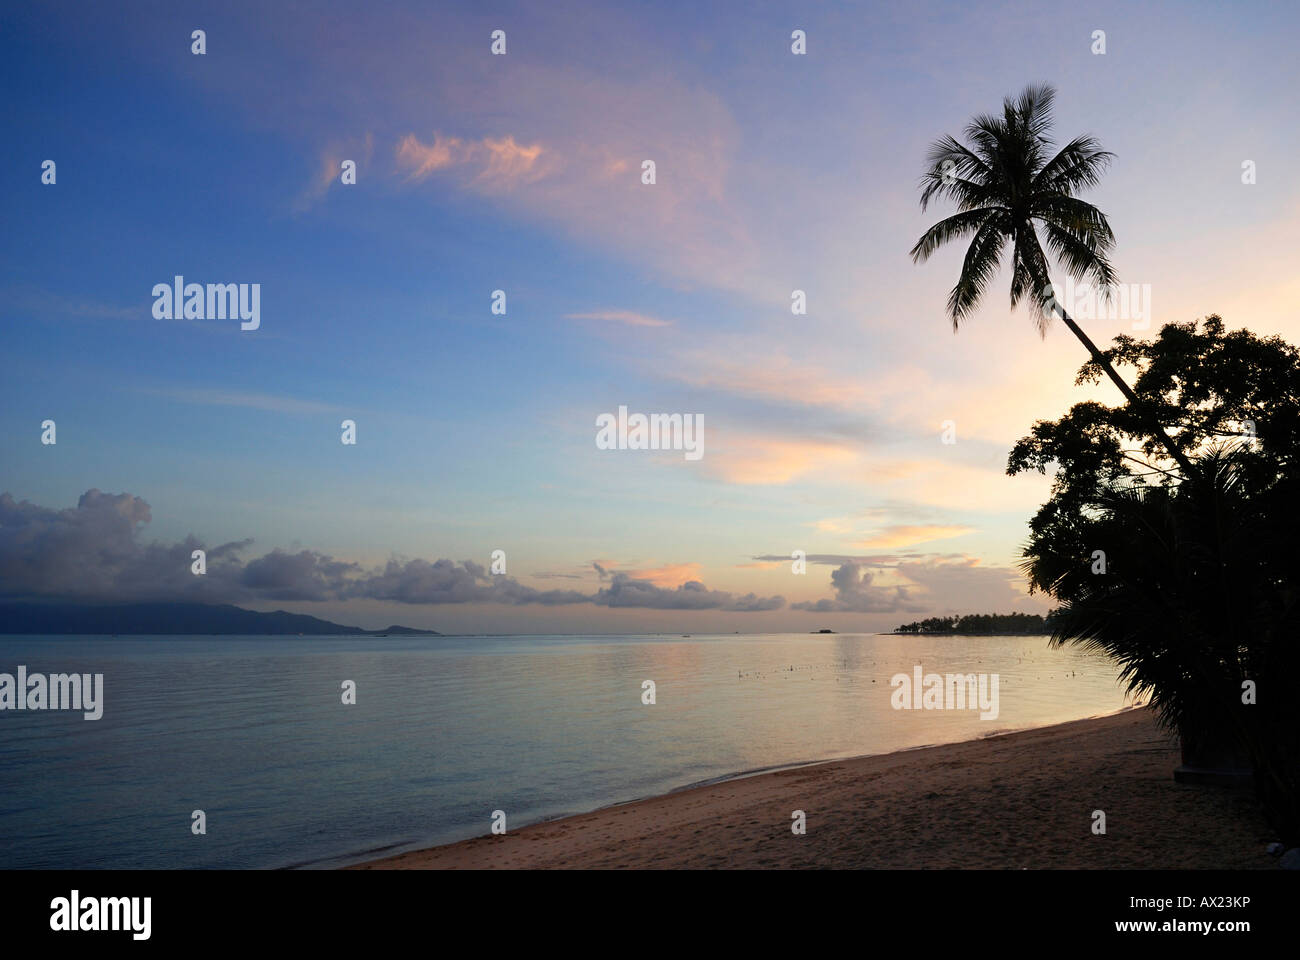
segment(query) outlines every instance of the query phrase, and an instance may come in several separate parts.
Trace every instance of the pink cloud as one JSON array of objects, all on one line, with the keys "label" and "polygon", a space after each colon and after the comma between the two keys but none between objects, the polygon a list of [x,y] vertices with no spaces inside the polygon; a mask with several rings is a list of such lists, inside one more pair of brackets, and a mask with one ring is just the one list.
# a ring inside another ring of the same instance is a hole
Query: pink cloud
[{"label": "pink cloud", "polygon": [[852,376],[838,373],[821,364],[796,360],[769,347],[759,351],[740,343],[720,339],[713,343],[693,350],[678,352],[669,376],[691,386],[715,390],[739,396],[853,411],[875,406],[874,386],[860,375]]},{"label": "pink cloud", "polygon": [[727,482],[742,485],[784,485],[806,475],[844,468],[855,462],[859,456],[849,445],[832,441],[805,438],[757,435],[731,435],[705,457],[709,472],[714,476]]},{"label": "pink cloud", "polygon": [[312,179],[297,200],[294,207],[295,212],[303,212],[323,197],[334,184],[341,182],[342,162],[348,159],[356,163],[359,175],[367,169],[373,156],[374,140],[373,133],[368,132],[362,137],[333,142],[322,150]]},{"label": "pink cloud", "polygon": [[953,538],[976,532],[975,528],[962,525],[893,525],[852,544],[853,548],[869,549],[895,549],[922,543]]},{"label": "pink cloud", "polygon": [[430,145],[423,144],[412,133],[403,137],[398,146],[396,155],[399,165],[410,168],[409,179],[420,180],[437,171],[452,166],[461,160],[463,142],[458,138],[444,138],[435,132],[434,142]]},{"label": "pink cloud", "polygon": [[687,562],[664,565],[656,568],[641,570],[629,571],[628,576],[635,580],[645,580],[659,587],[674,588],[691,581],[699,581],[701,577],[701,564],[697,562]]},{"label": "pink cloud", "polygon": [[399,142],[395,152],[398,165],[408,170],[408,181],[422,181],[438,171],[459,167],[477,168],[477,173],[467,182],[472,186],[489,189],[509,189],[519,184],[531,182],[545,176],[550,172],[547,165],[539,162],[547,151],[540,143],[523,146],[511,135],[498,139],[464,140],[457,137],[447,137],[435,132],[433,142],[426,144],[413,134],[407,134]]}]

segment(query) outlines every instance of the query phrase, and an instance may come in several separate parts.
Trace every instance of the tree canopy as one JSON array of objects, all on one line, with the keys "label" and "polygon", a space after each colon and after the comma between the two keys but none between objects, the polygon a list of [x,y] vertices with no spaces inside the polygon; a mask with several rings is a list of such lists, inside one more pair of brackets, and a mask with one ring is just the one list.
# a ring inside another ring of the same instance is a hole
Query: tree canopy
[{"label": "tree canopy", "polygon": [[895,627],[893,633],[979,635],[1012,635],[1047,634],[1050,614],[1046,618],[1042,615],[1015,612],[1008,614],[972,614],[957,616],[933,617]]},{"label": "tree canopy", "polygon": [[[1266,810],[1293,845],[1300,839],[1300,702],[1291,692],[1297,667],[1300,573],[1295,544],[1300,541],[1300,478],[1294,469],[1300,452],[1300,351],[1278,337],[1262,338],[1246,330],[1228,332],[1218,315],[1199,322],[1166,325],[1151,341],[1118,336],[1106,359],[1136,368],[1135,395],[1171,432],[1172,440],[1190,459],[1191,469],[1174,470],[1160,439],[1129,403],[1115,408],[1092,402],[1075,404],[1059,421],[1040,421],[1010,452],[1007,473],[1054,470],[1052,496],[1033,517],[1022,563],[1032,590],[1045,592],[1061,604],[1051,624],[1053,643],[1077,642],[1104,650],[1116,660],[1132,691],[1148,695],[1163,720],[1193,745],[1227,738],[1252,764]],[[1080,371],[1079,382],[1096,381],[1101,369],[1091,360]]]}]

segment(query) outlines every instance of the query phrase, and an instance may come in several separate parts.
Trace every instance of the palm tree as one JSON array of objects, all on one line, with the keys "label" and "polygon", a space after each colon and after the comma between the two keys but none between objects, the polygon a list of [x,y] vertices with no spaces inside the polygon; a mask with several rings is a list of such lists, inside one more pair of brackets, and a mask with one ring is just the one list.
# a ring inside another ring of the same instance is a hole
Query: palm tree
[{"label": "palm tree", "polygon": [[1014,258],[1010,294],[1013,309],[1024,299],[1043,337],[1053,316],[1059,316],[1124,396],[1135,414],[1145,420],[1186,475],[1190,462],[1087,335],[1052,296],[1047,259],[1036,225],[1041,225],[1049,249],[1072,278],[1093,281],[1104,294],[1117,279],[1107,257],[1115,238],[1104,213],[1074,195],[1078,190],[1096,185],[1112,156],[1091,136],[1076,137],[1049,159],[1053,142],[1048,135],[1055,92],[1049,85],[1029,86],[1017,100],[1005,98],[1003,116],[976,116],[965,129],[969,148],[950,135],[934,142],[929,153],[920,204],[923,212],[933,198],[951,197],[960,211],[930,227],[911,250],[913,262],[923,262],[944,243],[971,235],[959,280],[947,300],[954,331],[973,311],[999,265],[1004,247],[1010,242]]}]

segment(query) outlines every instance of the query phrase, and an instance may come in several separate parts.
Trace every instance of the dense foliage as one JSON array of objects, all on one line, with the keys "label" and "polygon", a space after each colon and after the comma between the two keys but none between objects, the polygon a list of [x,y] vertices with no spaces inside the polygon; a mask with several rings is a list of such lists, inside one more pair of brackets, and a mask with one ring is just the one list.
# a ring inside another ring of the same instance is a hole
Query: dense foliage
[{"label": "dense foliage", "polygon": [[[1227,332],[1219,316],[1198,323],[1166,325],[1150,342],[1121,336],[1105,354],[1108,361],[1137,368],[1134,392],[1144,410],[1081,402],[1056,422],[1038,422],[1010,453],[1008,473],[1054,470],[1053,495],[1031,521],[1024,565],[1032,589],[1044,591],[1062,604],[1051,624],[1053,643],[1080,643],[1102,649],[1117,661],[1132,691],[1147,695],[1163,720],[1194,749],[1227,748],[1251,763],[1264,809],[1289,845],[1300,843],[1300,700],[1293,693],[1297,667],[1300,505],[1300,351],[1278,338],[1260,338],[1246,330]],[[1147,425],[1162,422],[1191,465],[1187,470],[1167,458],[1164,443]],[[1102,369],[1092,360],[1081,369],[1080,382],[1096,381]]]},{"label": "dense foliage", "polygon": [[898,626],[893,633],[935,634],[986,635],[1048,634],[1048,618],[1033,614],[1012,613],[1008,614],[973,614],[960,616],[934,617]]}]

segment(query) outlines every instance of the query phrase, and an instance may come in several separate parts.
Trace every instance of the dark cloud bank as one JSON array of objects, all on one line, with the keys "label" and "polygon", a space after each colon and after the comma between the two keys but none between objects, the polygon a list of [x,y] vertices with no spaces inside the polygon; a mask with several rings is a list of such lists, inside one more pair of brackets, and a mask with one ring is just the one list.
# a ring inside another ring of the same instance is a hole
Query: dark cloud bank
[{"label": "dark cloud bank", "polygon": [[[142,532],[152,518],[148,502],[130,494],[106,494],[93,489],[83,494],[75,508],[51,509],[0,494],[0,600],[224,603],[373,600],[415,605],[488,604],[556,606],[586,604],[615,608],[744,612],[774,611],[787,606],[783,596],[738,595],[691,581],[671,589],[593,564],[602,585],[593,593],[569,589],[536,589],[471,561],[396,558],[370,569],[311,550],[288,552],[277,549],[251,557],[251,538],[209,547],[192,535],[177,543],[143,542]],[[822,613],[914,613],[931,611],[936,597],[949,606],[1013,599],[1013,570],[981,566],[969,557],[911,554],[859,556],[808,555],[807,563],[831,567],[832,598],[790,604],[790,609]],[[879,569],[896,568],[908,585],[877,585]],[[190,572],[195,549],[206,550],[206,575]],[[754,560],[790,562],[788,556],[764,555]]]},{"label": "dark cloud bank", "polygon": [[[493,575],[475,561],[391,559],[382,567],[369,569],[310,550],[289,553],[278,549],[246,560],[252,539],[209,546],[192,536],[174,544],[144,543],[139,535],[152,518],[148,503],[130,494],[106,494],[92,489],[83,494],[75,508],[50,509],[0,493],[0,598],[12,600],[59,599],[63,600],[168,601],[208,603],[334,601],[358,598],[424,605],[471,603],[562,605],[589,603],[602,606],[692,610],[759,611],[783,608],[783,597],[736,596],[692,581],[670,590],[620,573],[601,572],[606,585],[593,594],[564,589],[538,590],[505,575]],[[192,574],[192,552],[206,550],[206,575]]]}]

